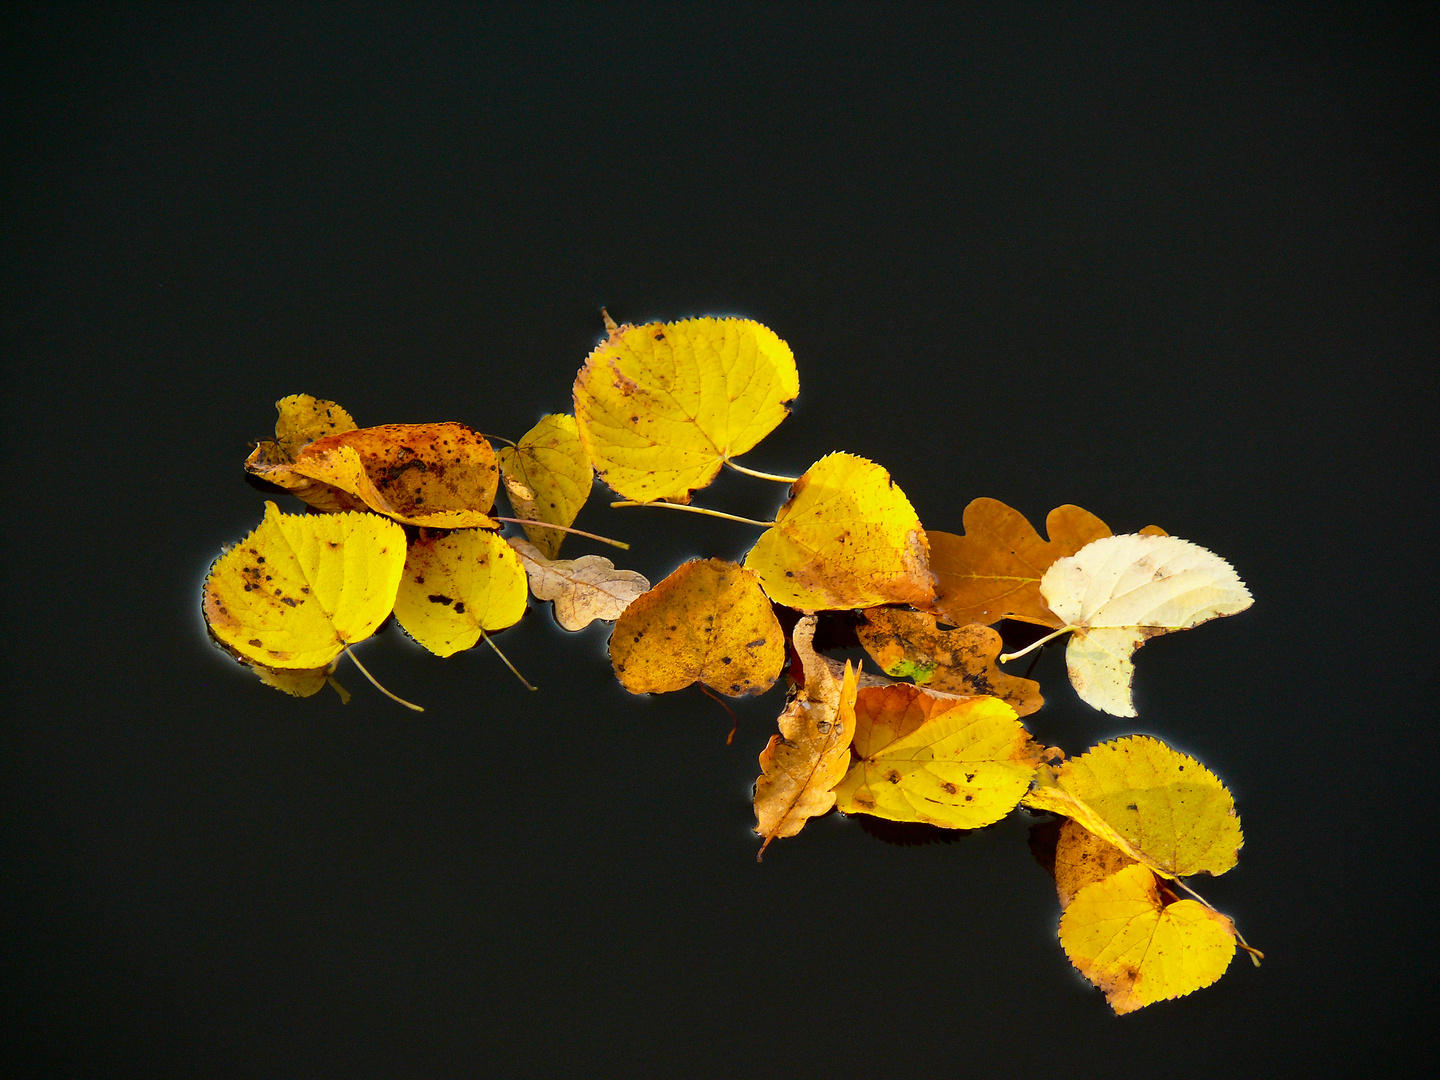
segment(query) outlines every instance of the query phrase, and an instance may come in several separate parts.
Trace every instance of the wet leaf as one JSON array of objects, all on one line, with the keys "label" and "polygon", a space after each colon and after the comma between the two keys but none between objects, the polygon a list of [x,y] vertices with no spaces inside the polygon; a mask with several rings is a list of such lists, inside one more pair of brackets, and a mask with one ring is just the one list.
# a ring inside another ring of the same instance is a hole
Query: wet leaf
[{"label": "wet leaf", "polygon": [[933,579],[928,568],[925,534],[910,502],[882,467],[854,455],[835,453],[819,460],[792,485],[790,499],[777,514],[774,527],[763,533],[746,558],[745,565],[759,576],[767,594],[778,603],[804,611],[859,608],[891,603],[912,604],[925,602],[933,595]]},{"label": "wet leaf", "polygon": [[1038,711],[1043,703],[1038,682],[1003,673],[995,663],[1003,645],[1000,635],[991,628],[974,623],[953,630],[941,631],[932,615],[891,607],[879,607],[866,610],[864,622],[856,628],[860,643],[888,675],[909,679],[929,689],[960,695],[987,695],[997,697],[1011,705],[1019,717]]},{"label": "wet leaf", "polygon": [[335,403],[304,394],[287,396],[276,403],[278,415],[274,440],[261,440],[245,462],[245,470],[289,491],[315,508],[330,512],[364,509],[364,505],[359,499],[295,472],[293,466],[296,456],[308,443],[329,435],[354,430],[357,426],[346,410]]},{"label": "wet leaf", "polygon": [[498,631],[518,622],[525,612],[528,597],[526,575],[517,554],[498,534],[482,529],[464,529],[441,533],[424,531],[410,545],[395,604],[395,617],[414,640],[441,657],[476,646],[484,632]]},{"label": "wet leaf", "polygon": [[1132,864],[1100,881],[1083,886],[1061,916],[1059,940],[1076,968],[1103,991],[1116,1014],[1128,1013],[1157,1001],[1183,996],[1215,982],[1227,969],[1236,949],[1233,922],[1227,917],[1195,901],[1167,896],[1150,868]]},{"label": "wet leaf", "polygon": [[269,668],[312,669],[324,667],[346,647],[371,636],[392,609],[405,560],[404,530],[388,519],[371,514],[284,515],[273,502],[267,502],[264,520],[257,529],[215,561],[205,582],[202,607],[212,635],[243,657]]},{"label": "wet leaf", "polygon": [[[593,482],[593,469],[579,438],[575,417],[565,414],[552,414],[544,417],[512,447],[503,447],[499,453],[502,476],[516,517],[565,526],[571,526],[588,498]],[[523,527],[527,537],[546,559],[555,559],[566,533],[527,525]]]},{"label": "wet leaf", "polygon": [[865,813],[898,821],[922,822],[949,828],[977,828],[998,821],[1015,807],[1031,781],[1043,750],[1032,741],[1009,705],[995,697],[938,697],[917,686],[897,684],[888,687],[860,688],[855,704],[856,730],[851,748],[856,760],[835,790],[837,808],[844,813]]},{"label": "wet leaf", "polygon": [[1067,816],[1119,849],[1123,854],[1171,879],[1197,873],[1222,874],[1235,865],[1243,839],[1233,800],[1221,782],[1200,763],[1149,736],[1131,736],[1098,745],[1079,757],[1067,760],[1057,771],[1043,765],[1037,770],[1034,789],[1022,800],[1026,806]]},{"label": "wet leaf", "polygon": [[1131,655],[1149,638],[1245,610],[1254,601],[1229,562],[1191,542],[1168,536],[1128,534],[1096,540],[1072,556],[1055,561],[1043,576],[1041,594],[1064,628],[1074,631],[1067,645],[1066,658],[1071,682],[1080,698],[1097,709],[1119,716],[1136,716],[1130,689],[1134,671]]},{"label": "wet leaf", "polygon": [[744,454],[780,423],[798,392],[798,376],[790,347],[767,328],[750,320],[700,318],[676,322],[617,327],[590,355],[574,383],[575,414],[582,443],[599,476],[622,497],[643,502],[662,500],[688,502],[692,491],[710,484],[724,461]]},{"label": "wet leaf", "polygon": [[634,694],[674,691],[699,681],[728,696],[762,693],[777,680],[784,663],[784,636],[772,607],[753,574],[733,563],[716,559],[690,561],[628,605],[618,619],[610,640],[610,655],[619,682]]},{"label": "wet leaf", "polygon": [[1055,856],[1055,874],[1058,898],[1062,907],[1067,907],[1082,887],[1103,880],[1124,867],[1136,864],[1134,860],[1112,844],[1088,830],[1072,819],[1066,817],[1060,824]]},{"label": "wet leaf", "polygon": [[529,579],[531,592],[537,599],[553,601],[556,621],[566,630],[577,631],[596,620],[615,621],[633,601],[650,588],[647,578],[635,571],[616,569],[609,559],[589,554],[575,560],[550,561],[533,544],[511,537],[508,542],[520,557]]}]

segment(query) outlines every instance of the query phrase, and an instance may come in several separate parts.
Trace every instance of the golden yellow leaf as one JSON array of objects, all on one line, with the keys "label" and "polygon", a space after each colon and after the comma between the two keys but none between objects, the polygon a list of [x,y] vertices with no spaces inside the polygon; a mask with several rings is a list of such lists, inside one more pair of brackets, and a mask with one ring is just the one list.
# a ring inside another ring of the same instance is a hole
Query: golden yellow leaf
[{"label": "golden yellow leaf", "polygon": [[293,471],[356,497],[372,510],[408,524],[438,528],[499,527],[488,515],[498,487],[499,467],[488,440],[461,423],[431,424],[393,424],[339,433],[311,442],[300,451],[293,465]]},{"label": "golden yellow leaf", "polygon": [[747,452],[782,421],[798,391],[798,377],[792,352],[781,338],[759,323],[738,319],[697,318],[678,322],[618,327],[591,353],[574,384],[575,413],[580,438],[598,474],[618,495],[642,502],[661,500],[688,502],[692,491],[710,484],[723,462]]},{"label": "golden yellow leaf", "polygon": [[866,610],[865,621],[856,628],[860,643],[888,675],[913,679],[917,685],[952,694],[994,696],[1006,701],[1020,717],[1036,712],[1043,704],[1038,683],[1002,672],[995,663],[1003,644],[998,632],[976,622],[950,631],[940,631],[933,615],[892,607],[879,607]]},{"label": "golden yellow leaf", "polygon": [[1067,644],[1066,658],[1071,682],[1080,698],[1097,709],[1120,716],[1136,716],[1130,689],[1134,671],[1131,655],[1149,638],[1245,610],[1254,601],[1229,562],[1191,542],[1164,535],[1128,534],[1097,539],[1071,557],[1059,559],[1046,571],[1040,585],[1042,597],[1072,635]]},{"label": "golden yellow leaf", "polygon": [[857,692],[857,672],[847,660],[838,683],[827,666],[819,662],[811,646],[815,624],[813,617],[800,620],[791,636],[804,668],[806,682],[779,717],[779,735],[773,736],[759,758],[762,772],[755,785],[754,804],[757,820],[756,833],[764,838],[757,860],[774,838],[797,835],[807,820],[831,810],[835,803],[834,786],[845,774],[850,759],[849,749],[855,728],[854,704]]},{"label": "golden yellow leaf", "polygon": [[496,631],[514,624],[524,615],[528,596],[525,573],[518,555],[498,534],[480,529],[463,529],[442,533],[424,532],[410,544],[394,608],[397,620],[416,641],[441,657],[476,646],[484,631]]},{"label": "golden yellow leaf", "polygon": [[818,461],[792,485],[790,500],[778,512],[774,526],[764,532],[747,556],[744,564],[758,575],[767,594],[778,603],[805,611],[859,608],[891,603],[914,604],[926,602],[934,593],[925,534],[908,499],[883,468],[865,459],[835,452]]},{"label": "golden yellow leaf", "polygon": [[274,440],[261,440],[244,464],[247,471],[286,489],[318,509],[334,512],[365,508],[359,499],[295,472],[293,466],[296,456],[305,445],[321,437],[356,429],[356,424],[346,410],[335,403],[304,394],[287,396],[276,403],[278,415]]},{"label": "golden yellow leaf", "polygon": [[[575,418],[566,414],[552,414],[544,417],[512,447],[502,447],[499,458],[506,489],[516,517],[565,526],[571,526],[588,497],[593,483],[593,469],[580,441]],[[561,530],[522,526],[531,543],[548,559],[556,558],[565,534]]]},{"label": "golden yellow leaf", "polygon": [[1200,763],[1149,736],[1129,736],[1098,745],[1079,757],[1066,760],[1057,771],[1042,765],[1037,771],[1034,789],[1022,800],[1026,806],[1067,816],[1121,850],[1123,854],[1172,879],[1202,872],[1218,876],[1235,865],[1243,838],[1232,798],[1221,782]]},{"label": "golden yellow leaf", "polygon": [[610,640],[610,655],[618,680],[633,694],[675,691],[698,681],[732,697],[766,691],[778,677],[784,662],[784,636],[772,607],[752,573],[735,564],[719,559],[689,561],[647,592],[630,602],[618,619]]},{"label": "golden yellow leaf", "polygon": [[371,514],[284,515],[271,501],[258,528],[214,562],[204,586],[203,611],[214,636],[243,657],[270,668],[315,669],[331,662],[345,647],[369,637],[392,610],[405,560],[405,533],[394,521]]},{"label": "golden yellow leaf", "polygon": [[1231,919],[1193,900],[1176,900],[1162,893],[1162,886],[1149,868],[1132,864],[1102,880],[1083,886],[1062,915],[1059,932],[1062,945],[1077,970],[1103,991],[1116,1014],[1128,1013],[1157,1001],[1183,996],[1215,982],[1226,970],[1235,952],[1235,933]]},{"label": "golden yellow leaf", "polygon": [[1103,880],[1126,866],[1134,865],[1135,861],[1114,845],[1086,829],[1074,820],[1067,817],[1061,822],[1055,855],[1055,876],[1059,900],[1062,908],[1067,907],[1082,887]]},{"label": "golden yellow leaf", "polygon": [[856,728],[851,748],[856,760],[835,789],[836,806],[843,813],[864,813],[899,821],[923,822],[949,828],[978,828],[1001,819],[1017,805],[1035,772],[1043,750],[1033,742],[1010,706],[996,697],[939,697],[911,684],[860,688],[855,703]]},{"label": "golden yellow leaf", "polygon": [[556,621],[566,630],[577,631],[595,620],[616,621],[631,602],[650,588],[647,578],[635,571],[616,569],[609,559],[589,554],[575,560],[548,560],[533,544],[511,537],[508,542],[520,557],[529,579],[531,592],[537,599],[553,601]]}]

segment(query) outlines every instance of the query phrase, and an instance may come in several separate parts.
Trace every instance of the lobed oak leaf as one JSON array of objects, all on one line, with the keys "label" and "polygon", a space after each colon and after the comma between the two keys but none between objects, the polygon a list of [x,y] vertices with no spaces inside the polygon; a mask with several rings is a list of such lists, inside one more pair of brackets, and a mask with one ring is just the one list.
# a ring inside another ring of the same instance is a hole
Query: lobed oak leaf
[{"label": "lobed oak leaf", "polygon": [[753,574],[738,565],[718,559],[688,561],[652,589],[630,602],[617,621],[608,646],[617,678],[626,689],[635,694],[674,691],[699,681],[728,696],[762,693],[776,681],[784,664],[784,636],[771,604]]},{"label": "lobed oak leaf", "polygon": [[525,571],[517,554],[498,534],[482,529],[461,529],[442,533],[425,530],[409,545],[404,572],[394,604],[396,619],[411,637],[430,651],[442,657],[476,646],[485,631],[497,631],[517,623],[525,612],[528,596]]},{"label": "lobed oak leaf", "polygon": [[597,473],[618,494],[631,500],[688,502],[692,491],[710,484],[723,463],[748,451],[783,420],[798,392],[798,375],[790,347],[769,329],[751,320],[700,318],[676,322],[617,327],[588,357],[573,386],[578,434]]},{"label": "lobed oak leaf", "polygon": [[609,559],[589,554],[575,560],[551,561],[532,544],[517,538],[509,538],[508,542],[520,557],[529,580],[531,593],[539,600],[552,602],[556,620],[565,630],[578,631],[596,620],[615,621],[635,599],[649,589],[649,581],[636,571],[616,569]]},{"label": "lobed oak leaf", "polygon": [[392,610],[405,561],[405,533],[394,521],[371,514],[284,515],[269,501],[261,525],[214,562],[203,586],[203,611],[212,635],[247,661],[278,669],[314,669],[324,667],[348,646],[371,636]]},{"label": "lobed oak leaf", "polygon": [[[575,418],[566,414],[551,414],[544,417],[512,447],[504,447],[498,452],[503,481],[516,517],[563,526],[571,526],[589,496],[593,482],[593,470],[580,439]],[[526,536],[546,559],[555,559],[566,533],[554,529],[523,525]]]},{"label": "lobed oak leaf", "polygon": [[1066,660],[1071,682],[1080,698],[1097,709],[1119,716],[1136,716],[1130,689],[1135,668],[1130,656],[1149,638],[1248,609],[1254,601],[1230,563],[1194,543],[1165,535],[1128,534],[1096,539],[1074,555],[1058,560],[1048,568],[1040,584],[1041,594],[1065,630],[1074,631],[1067,645]]},{"label": "lobed oak leaf", "polygon": [[923,822],[947,828],[977,828],[998,821],[1017,805],[1034,775],[1042,754],[1009,705],[995,697],[940,697],[912,684],[860,688],[855,705],[854,763],[835,789],[836,806],[843,813],[865,813],[898,821]]},{"label": "lobed oak leaf", "polygon": [[432,424],[392,424],[338,433],[309,443],[297,454],[292,471],[357,498],[372,510],[407,524],[437,528],[499,527],[489,515],[498,486],[498,463],[487,439],[463,424],[449,422]]},{"label": "lobed oak leaf", "polygon": [[1147,866],[1132,864],[1097,882],[1082,886],[1062,915],[1059,931],[1061,944],[1077,970],[1102,990],[1116,1014],[1126,1014],[1154,1002],[1183,996],[1215,982],[1228,967],[1236,948],[1235,930],[1230,918],[1191,899],[1179,900],[1169,893]]},{"label": "lobed oak leaf", "polygon": [[1018,717],[1036,712],[1043,704],[1038,682],[1003,673],[995,663],[1003,645],[1000,635],[991,628],[975,623],[947,631],[940,630],[933,615],[891,607],[879,607],[865,610],[865,622],[856,628],[860,643],[888,675],[911,680],[932,690],[961,695],[987,695],[999,698],[1012,706]]},{"label": "lobed oak leaf", "polygon": [[1056,771],[1044,765],[1038,769],[1033,789],[1022,801],[1026,806],[1067,816],[1120,850],[1126,856],[1171,879],[1199,873],[1222,874],[1235,865],[1243,838],[1233,800],[1223,784],[1202,764],[1149,736],[1130,736],[1095,746],[1085,754],[1065,761]]},{"label": "lobed oak leaf", "polygon": [[777,514],[774,526],[764,532],[746,557],[745,566],[757,573],[767,594],[777,603],[805,611],[860,608],[892,603],[919,604],[933,596],[933,578],[928,567],[928,546],[920,522],[908,499],[879,464],[845,453],[832,453],[818,461],[792,485],[790,498]]}]

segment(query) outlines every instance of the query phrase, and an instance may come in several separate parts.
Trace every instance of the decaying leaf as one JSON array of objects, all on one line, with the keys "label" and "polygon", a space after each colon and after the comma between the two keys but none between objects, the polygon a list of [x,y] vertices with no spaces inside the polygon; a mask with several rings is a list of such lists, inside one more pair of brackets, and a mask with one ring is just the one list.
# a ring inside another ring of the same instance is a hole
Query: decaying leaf
[{"label": "decaying leaf", "polygon": [[768,595],[778,603],[805,611],[860,608],[892,603],[918,605],[934,595],[925,534],[908,499],[883,468],[870,461],[845,453],[833,453],[818,461],[792,485],[790,498],[777,514],[774,526],[764,532],[747,556],[744,564],[758,575]]},{"label": "decaying leaf", "polygon": [[360,499],[368,508],[404,523],[435,528],[499,528],[489,515],[498,486],[499,467],[488,440],[461,423],[393,424],[338,433],[309,443],[297,454],[292,471]]},{"label": "decaying leaf", "polygon": [[864,622],[856,628],[860,643],[889,676],[913,679],[915,683],[933,690],[962,695],[990,695],[1010,704],[1019,717],[1038,711],[1043,703],[1038,682],[1003,673],[995,663],[1004,643],[997,631],[977,623],[946,631],[939,630],[933,615],[892,607],[879,607],[866,610]]},{"label": "decaying leaf", "polygon": [[1228,967],[1236,948],[1234,925],[1228,917],[1191,899],[1176,900],[1146,866],[1132,864],[1097,882],[1083,886],[1061,916],[1059,940],[1076,968],[1103,991],[1116,1014],[1126,1014],[1154,1002],[1181,996],[1214,983]]},{"label": "decaying leaf", "polygon": [[394,521],[371,514],[284,515],[273,502],[267,502],[265,517],[258,528],[214,562],[203,588],[203,611],[214,636],[243,657],[269,668],[310,669],[323,668],[347,646],[369,637],[392,610],[405,560],[406,544],[403,530]]},{"label": "decaying leaf", "polygon": [[616,623],[610,642],[610,655],[618,679],[632,694],[672,692],[699,681],[728,696],[762,693],[777,680],[784,663],[784,636],[770,602],[753,574],[738,565],[719,559],[689,561],[626,607]]},{"label": "decaying leaf", "polygon": [[1058,897],[1062,908],[1068,907],[1079,890],[1089,884],[1103,880],[1124,867],[1134,865],[1135,861],[1118,848],[1070,818],[1061,821],[1055,855],[1055,875]]},{"label": "decaying leaf", "polygon": [[1040,586],[1042,595],[1065,629],[1074,631],[1067,645],[1066,658],[1071,682],[1080,698],[1096,708],[1118,716],[1136,716],[1131,693],[1134,650],[1151,637],[1194,626],[1214,618],[1243,611],[1254,602],[1230,563],[1196,544],[1174,537],[1127,533],[1095,540],[1072,556],[1057,560],[1044,574]]},{"label": "decaying leaf", "polygon": [[284,488],[316,508],[329,512],[363,509],[364,505],[359,499],[295,472],[293,466],[297,454],[309,443],[325,436],[353,430],[357,427],[349,413],[336,403],[304,394],[287,396],[276,403],[278,416],[275,429],[275,440],[261,440],[245,462],[246,471]]},{"label": "decaying leaf", "polygon": [[812,647],[815,622],[813,616],[801,619],[792,633],[792,640],[803,666],[806,681],[779,717],[779,734],[772,737],[759,759],[762,772],[755,785],[754,804],[757,820],[756,833],[764,838],[757,861],[773,838],[795,836],[809,819],[827,812],[835,805],[834,787],[845,774],[850,758],[849,749],[855,728],[856,671],[848,661],[838,682],[827,665],[820,663]]},{"label": "decaying leaf", "polygon": [[923,822],[949,828],[977,828],[998,821],[1015,807],[1031,781],[1043,753],[1016,718],[1015,710],[996,697],[940,697],[911,684],[859,689],[855,706],[856,728],[851,748],[856,760],[835,789],[836,806],[843,813],[864,813],[899,821]]},{"label": "decaying leaf", "polygon": [[533,545],[516,537],[507,540],[520,557],[530,582],[530,590],[537,599],[553,601],[556,621],[566,630],[577,631],[597,620],[615,621],[634,600],[650,588],[647,578],[635,571],[616,569],[609,559],[594,555],[587,555],[575,560],[551,561]]},{"label": "decaying leaf", "polygon": [[676,322],[617,327],[590,355],[574,383],[575,414],[580,438],[599,476],[622,497],[643,502],[662,500],[688,502],[692,491],[710,484],[723,462],[747,452],[782,421],[798,391],[798,376],[790,347],[765,326],[749,320],[701,318]]},{"label": "decaying leaf", "polygon": [[[579,438],[575,417],[565,414],[551,414],[544,417],[512,447],[503,447],[498,454],[507,494],[517,517],[564,526],[571,526],[588,498],[593,482],[593,469]],[[566,534],[558,530],[522,525],[529,540],[546,559],[555,559]]]},{"label": "decaying leaf", "polygon": [[1098,745],[1079,757],[1068,759],[1057,771],[1043,765],[1037,770],[1034,789],[1022,800],[1026,806],[1067,816],[1120,850],[1124,855],[1171,879],[1199,873],[1222,874],[1235,865],[1243,839],[1233,800],[1223,784],[1202,764],[1149,736],[1131,736]]},{"label": "decaying leaf", "polygon": [[462,529],[449,532],[424,531],[410,544],[394,608],[397,620],[418,643],[441,657],[476,646],[484,632],[493,632],[515,624],[523,616],[527,602],[526,574],[515,551],[496,533],[481,529]]}]

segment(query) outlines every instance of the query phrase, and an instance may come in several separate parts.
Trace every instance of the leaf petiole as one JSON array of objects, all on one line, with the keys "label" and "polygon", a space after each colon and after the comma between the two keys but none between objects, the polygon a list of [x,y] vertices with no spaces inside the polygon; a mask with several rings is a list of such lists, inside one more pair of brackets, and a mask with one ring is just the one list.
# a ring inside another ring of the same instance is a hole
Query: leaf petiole
[{"label": "leaf petiole", "polygon": [[494,643],[492,639],[481,629],[480,635],[483,640],[492,648],[502,661],[528,690],[536,691],[537,687],[529,683]]},{"label": "leaf petiole", "polygon": [[562,526],[532,519],[492,516],[493,520],[525,526],[544,528],[589,538],[624,550],[630,550],[630,544],[615,540],[571,527]]},{"label": "leaf petiole", "polygon": [[1061,628],[1033,642],[1027,646],[1015,652],[1002,654],[997,657],[997,662],[1007,662],[1025,655],[1063,634],[1079,629],[1076,625],[1072,624]]},{"label": "leaf petiole", "polygon": [[[1254,966],[1259,967],[1264,956],[1263,952],[1249,945],[1231,920],[1231,927],[1241,948],[1247,952]],[[1179,878],[1172,878],[1171,881],[1187,892],[1205,907],[1218,913],[1218,909]]]},{"label": "leaf petiole", "polygon": [[651,502],[643,502],[632,500],[620,500],[609,503],[612,508],[641,506],[671,508],[738,522],[764,529],[773,528],[776,522],[764,522],[692,505],[659,501]]},{"label": "leaf petiole", "polygon": [[739,465],[730,459],[725,458],[722,463],[727,467],[739,473],[756,478],[789,484],[795,483],[798,478],[788,477],[772,474],[750,469]]},{"label": "leaf petiole", "polygon": [[380,692],[394,701],[414,711],[423,712],[424,708],[399,697],[380,684],[348,646],[343,650],[356,665],[362,673]]}]

